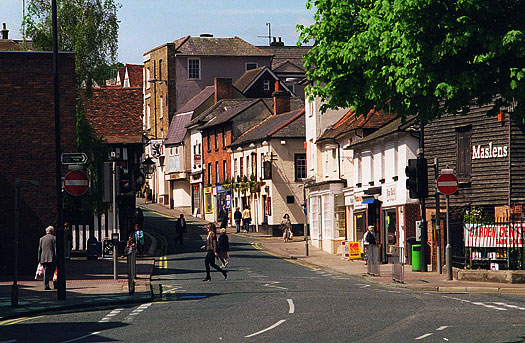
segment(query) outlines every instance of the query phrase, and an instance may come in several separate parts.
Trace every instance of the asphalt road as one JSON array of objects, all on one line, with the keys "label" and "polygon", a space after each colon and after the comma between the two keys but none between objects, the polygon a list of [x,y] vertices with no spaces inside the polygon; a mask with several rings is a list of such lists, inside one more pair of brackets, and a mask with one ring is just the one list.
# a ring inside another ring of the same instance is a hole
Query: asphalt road
[{"label": "asphalt road", "polygon": [[204,251],[200,249],[205,239],[205,230],[191,224],[183,248],[174,244],[174,221],[151,213],[146,213],[145,227],[167,245],[159,258],[153,283],[157,290],[163,289],[154,302],[141,305],[102,308],[89,311],[55,314],[23,319],[8,326],[0,327],[0,342],[265,342],[525,342],[525,298],[511,295],[421,293],[395,287],[384,288],[365,280],[332,273],[310,266],[302,265],[293,260],[283,260],[259,250],[250,237],[239,235],[230,235],[231,248],[228,280],[219,273],[212,270],[212,282],[204,282]]}]

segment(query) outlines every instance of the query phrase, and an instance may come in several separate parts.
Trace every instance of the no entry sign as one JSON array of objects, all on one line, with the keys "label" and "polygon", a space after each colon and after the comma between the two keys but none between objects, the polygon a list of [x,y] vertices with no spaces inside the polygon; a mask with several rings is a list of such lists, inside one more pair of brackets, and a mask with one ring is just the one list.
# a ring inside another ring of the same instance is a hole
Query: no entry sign
[{"label": "no entry sign", "polygon": [[438,177],[437,182],[437,187],[439,192],[446,195],[450,195],[456,192],[458,188],[458,181],[457,177],[453,174],[442,174]]},{"label": "no entry sign", "polygon": [[79,170],[74,170],[67,173],[64,179],[64,187],[67,193],[74,196],[80,196],[87,192],[89,185],[89,180],[87,176],[83,171]]}]

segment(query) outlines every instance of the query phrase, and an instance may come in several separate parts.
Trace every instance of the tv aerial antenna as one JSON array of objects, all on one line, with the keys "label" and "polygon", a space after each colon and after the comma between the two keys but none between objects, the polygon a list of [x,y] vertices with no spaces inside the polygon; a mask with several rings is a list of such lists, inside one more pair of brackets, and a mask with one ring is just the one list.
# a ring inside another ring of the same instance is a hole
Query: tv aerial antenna
[{"label": "tv aerial antenna", "polygon": [[258,36],[256,37],[264,38],[268,38],[269,44],[270,46],[271,44],[271,37],[272,39],[271,32],[271,23],[267,22],[266,25],[268,28],[268,35]]}]

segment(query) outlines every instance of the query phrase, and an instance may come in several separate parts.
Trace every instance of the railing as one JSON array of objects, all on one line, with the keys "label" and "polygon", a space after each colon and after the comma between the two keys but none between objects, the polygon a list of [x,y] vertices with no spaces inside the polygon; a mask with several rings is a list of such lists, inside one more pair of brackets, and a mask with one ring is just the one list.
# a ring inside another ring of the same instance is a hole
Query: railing
[{"label": "railing", "polygon": [[393,260],[392,269],[392,279],[397,282],[404,283],[404,267],[405,263],[404,259],[404,248],[402,247],[396,246],[395,251],[392,256],[392,262]]}]

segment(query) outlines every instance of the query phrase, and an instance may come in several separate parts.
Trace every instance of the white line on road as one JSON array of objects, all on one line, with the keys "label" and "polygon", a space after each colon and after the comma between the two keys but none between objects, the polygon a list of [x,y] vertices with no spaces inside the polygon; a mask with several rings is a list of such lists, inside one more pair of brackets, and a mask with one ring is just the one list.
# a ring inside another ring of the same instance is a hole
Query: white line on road
[{"label": "white line on road", "polygon": [[77,341],[91,336],[99,334],[101,332],[93,332],[91,333],[81,337],[76,338],[66,341],[60,342],[63,343],[67,343]]},{"label": "white line on road", "polygon": [[420,340],[432,335],[434,334],[432,333],[429,333],[422,335],[414,339],[416,340]]},{"label": "white line on road", "polygon": [[264,286],[269,287],[281,289],[287,290],[287,288],[278,286],[275,286],[275,284],[281,283],[278,281],[268,281],[268,283],[264,284]]},{"label": "white line on road", "polygon": [[370,285],[365,285],[367,284],[363,285],[362,287],[359,288],[364,288],[372,286]]},{"label": "white line on road", "polygon": [[492,303],[500,306],[504,306],[510,308],[522,310],[525,310],[525,308],[514,305],[512,305],[500,302],[494,302]]},{"label": "white line on road", "polygon": [[507,309],[494,306],[495,305],[490,305],[480,302],[472,302],[472,304],[477,305],[483,306],[485,307],[494,309],[502,311],[507,311]]},{"label": "white line on road", "polygon": [[124,320],[126,322],[131,322],[135,316],[139,314],[153,304],[151,303],[147,303],[141,305],[131,312]]},{"label": "white line on road", "polygon": [[111,319],[111,317],[115,316],[121,312],[122,310],[123,312],[123,308],[118,308],[113,310],[109,313],[103,318],[98,323],[107,322]]},{"label": "white line on road", "polygon": [[286,321],[287,320],[279,320],[279,321],[267,328],[249,335],[245,336],[245,338],[249,338],[260,334],[275,328],[276,327],[280,325]]},{"label": "white line on road", "polygon": [[287,300],[289,304],[289,313],[294,313],[295,309],[294,304],[292,299],[287,299]]},{"label": "white line on road", "polygon": [[449,327],[450,326],[440,326],[440,327],[435,330],[437,331],[441,331]]}]

